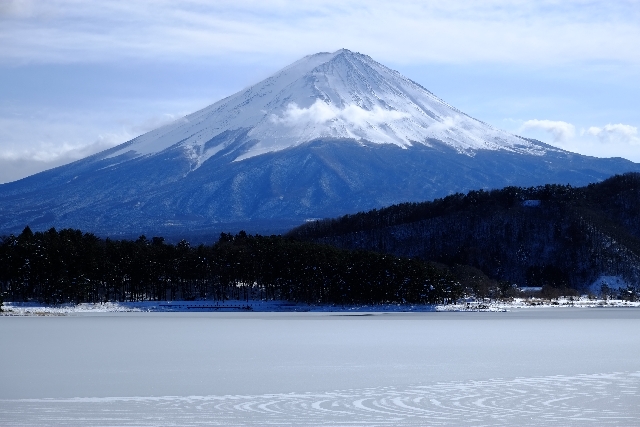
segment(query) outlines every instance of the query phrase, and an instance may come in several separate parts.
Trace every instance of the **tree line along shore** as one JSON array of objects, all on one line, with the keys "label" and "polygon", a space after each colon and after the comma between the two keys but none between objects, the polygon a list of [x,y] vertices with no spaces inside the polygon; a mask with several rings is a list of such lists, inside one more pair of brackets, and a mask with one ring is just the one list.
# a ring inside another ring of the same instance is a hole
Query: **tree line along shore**
[{"label": "tree line along shore", "polygon": [[159,237],[148,239],[143,236],[134,241],[102,239],[92,234],[70,229],[34,232],[27,228],[19,235],[3,237],[0,247],[0,284],[6,301],[36,301],[48,304],[118,301],[148,301],[206,299],[215,301],[251,299],[280,300],[318,304],[445,303],[458,299],[463,293],[462,285],[446,270],[421,260],[403,258],[367,251],[352,251],[276,236],[249,235],[243,232],[234,235],[223,233],[216,244],[192,246],[185,240],[171,245]]}]

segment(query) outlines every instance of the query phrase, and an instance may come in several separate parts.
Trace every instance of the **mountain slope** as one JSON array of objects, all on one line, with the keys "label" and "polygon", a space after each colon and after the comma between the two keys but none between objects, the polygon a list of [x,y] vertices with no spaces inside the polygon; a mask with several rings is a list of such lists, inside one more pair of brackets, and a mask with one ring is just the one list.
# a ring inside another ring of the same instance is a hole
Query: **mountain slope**
[{"label": "mountain slope", "polygon": [[[312,140],[329,138],[352,139],[374,143],[389,143],[408,148],[416,143],[430,145],[429,139],[441,141],[461,152],[481,149],[502,150],[541,155],[550,149],[493,128],[468,116],[447,104],[416,83],[374,61],[368,56],[343,49],[333,53],[321,53],[305,57],[263,81],[171,124],[143,135],[110,152],[107,157],[117,157],[125,153],[134,157],[156,154],[171,147],[180,147],[191,168],[196,169],[213,156],[223,153],[235,161],[296,146]],[[236,131],[245,129],[245,133],[239,135]]]},{"label": "mountain slope", "polygon": [[407,201],[419,201],[476,188],[494,188],[510,185],[535,185],[550,182],[579,185],[599,181],[617,172],[640,171],[640,165],[621,159],[598,159],[569,153],[536,141],[521,138],[493,128],[453,108],[416,83],[366,56],[343,49],[333,53],[322,53],[305,57],[269,78],[197,112],[104,152],[12,183],[0,185],[0,232],[19,232],[27,223],[36,229],[72,227],[103,234],[134,233],[177,233],[246,228],[250,231],[283,230],[308,218],[327,217]]}]

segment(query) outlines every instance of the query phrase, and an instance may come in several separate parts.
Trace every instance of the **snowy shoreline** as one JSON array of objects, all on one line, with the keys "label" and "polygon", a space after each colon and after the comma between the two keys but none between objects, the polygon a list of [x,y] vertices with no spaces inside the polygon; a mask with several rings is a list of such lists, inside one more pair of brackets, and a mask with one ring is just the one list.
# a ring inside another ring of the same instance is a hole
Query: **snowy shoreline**
[{"label": "snowy shoreline", "polygon": [[300,303],[291,303],[284,301],[233,300],[221,301],[154,301],[93,303],[50,305],[35,303],[5,302],[0,316],[61,316],[73,314],[92,313],[145,312],[358,312],[362,313],[371,312],[503,312],[515,309],[564,308],[588,308],[619,307],[636,308],[640,307],[640,302],[635,302],[612,299],[590,299],[586,297],[576,297],[547,300],[536,298],[516,298],[509,300],[478,300],[470,298],[459,301],[455,304],[442,305],[398,304],[356,305],[312,305]]}]

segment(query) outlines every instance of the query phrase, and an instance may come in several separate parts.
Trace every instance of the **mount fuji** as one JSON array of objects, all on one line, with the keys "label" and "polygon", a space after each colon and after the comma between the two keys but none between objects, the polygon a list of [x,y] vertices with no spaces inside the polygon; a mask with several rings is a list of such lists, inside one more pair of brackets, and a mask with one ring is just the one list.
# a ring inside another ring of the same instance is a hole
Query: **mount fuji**
[{"label": "mount fuji", "polygon": [[407,201],[421,201],[469,190],[497,188],[509,185],[526,186],[553,183],[580,185],[597,181],[619,172],[640,171],[640,165],[620,158],[602,159],[573,154],[534,140],[509,134],[464,114],[418,84],[364,55],[344,49],[307,56],[260,82],[199,111],[115,147],[66,165],[0,186],[0,233],[19,232],[27,223],[33,229],[72,227],[105,235],[152,233],[174,234],[239,229],[256,232],[280,231],[309,219],[341,215]]}]

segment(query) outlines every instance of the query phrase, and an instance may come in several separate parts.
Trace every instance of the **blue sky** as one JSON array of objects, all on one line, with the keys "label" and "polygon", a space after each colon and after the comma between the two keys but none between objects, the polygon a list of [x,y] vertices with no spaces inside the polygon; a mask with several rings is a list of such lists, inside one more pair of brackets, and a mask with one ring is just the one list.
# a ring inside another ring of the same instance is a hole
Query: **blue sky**
[{"label": "blue sky", "polygon": [[603,157],[618,156],[640,162],[640,78],[640,1],[537,0],[471,1],[313,1],[162,1],[1,0],[0,5],[0,182],[11,181],[85,156],[130,139],[171,120],[197,110],[254,83],[307,54],[346,48],[370,55],[374,59],[406,75],[471,116],[508,131],[533,138],[576,152]]}]

